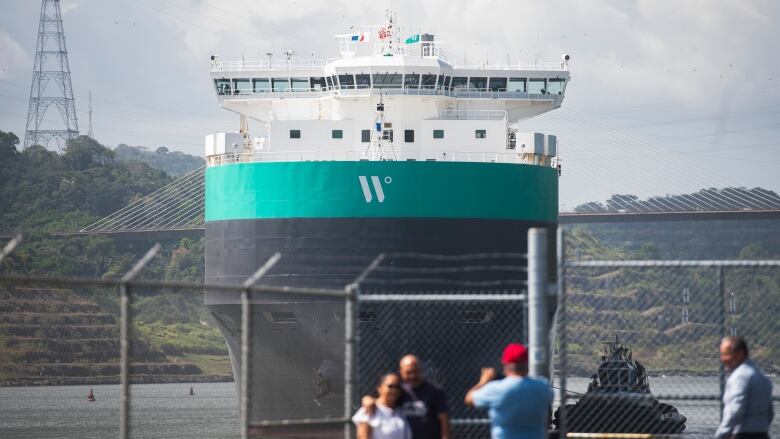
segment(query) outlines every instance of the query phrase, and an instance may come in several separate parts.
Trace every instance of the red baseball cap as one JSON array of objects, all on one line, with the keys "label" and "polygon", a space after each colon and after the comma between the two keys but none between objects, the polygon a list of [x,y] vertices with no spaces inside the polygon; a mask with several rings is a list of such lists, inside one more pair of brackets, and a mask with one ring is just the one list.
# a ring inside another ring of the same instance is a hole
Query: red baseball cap
[{"label": "red baseball cap", "polygon": [[502,354],[501,360],[503,364],[507,364],[511,363],[516,364],[527,363],[528,359],[528,351],[526,347],[522,344],[516,343],[509,343],[505,348]]}]

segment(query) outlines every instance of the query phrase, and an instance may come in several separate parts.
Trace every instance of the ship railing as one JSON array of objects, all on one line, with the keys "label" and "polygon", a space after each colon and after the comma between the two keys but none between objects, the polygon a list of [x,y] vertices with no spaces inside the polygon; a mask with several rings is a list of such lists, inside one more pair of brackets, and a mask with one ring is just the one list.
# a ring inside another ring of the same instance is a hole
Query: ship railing
[{"label": "ship railing", "polygon": [[508,64],[489,64],[485,63],[475,64],[462,64],[453,65],[454,68],[458,69],[481,70],[513,70],[546,71],[569,71],[568,64],[564,62],[552,61],[540,61],[533,64]]},{"label": "ship railing", "polygon": [[[211,61],[210,72],[244,72],[277,70],[281,71],[309,69],[319,69],[340,58],[329,58],[327,59],[289,60],[226,60],[216,59]],[[530,71],[569,71],[568,64],[564,62],[542,61],[532,64],[489,64],[485,63],[477,64],[452,64],[446,52],[433,42],[434,46],[426,46],[421,49],[402,54],[402,56],[438,59],[452,65],[454,69],[483,70]]]},{"label": "ship railing", "polygon": [[444,120],[507,120],[507,112],[502,110],[442,110],[439,115],[439,119]]},{"label": "ship railing", "polygon": [[207,157],[208,166],[217,166],[240,163],[269,162],[333,161],[432,161],[525,164],[536,164],[524,154],[517,152],[471,152],[449,151],[393,151],[389,149],[381,151],[361,149],[363,150],[313,151],[262,151],[227,153]]},{"label": "ship railing", "polygon": [[226,60],[216,59],[211,62],[211,72],[243,72],[252,71],[275,70],[315,69],[324,67],[327,63],[332,62],[335,58],[330,59],[286,60]]},{"label": "ship railing", "polygon": [[305,98],[335,96],[359,96],[392,95],[427,96],[433,96],[438,95],[456,98],[496,99],[529,99],[547,101],[554,101],[558,95],[546,93],[530,93],[505,89],[498,89],[452,88],[437,86],[422,86],[372,87],[365,85],[345,86],[330,88],[292,88],[284,90],[261,90],[241,89],[230,91],[217,92],[218,95],[230,100],[243,99],[272,98]]}]

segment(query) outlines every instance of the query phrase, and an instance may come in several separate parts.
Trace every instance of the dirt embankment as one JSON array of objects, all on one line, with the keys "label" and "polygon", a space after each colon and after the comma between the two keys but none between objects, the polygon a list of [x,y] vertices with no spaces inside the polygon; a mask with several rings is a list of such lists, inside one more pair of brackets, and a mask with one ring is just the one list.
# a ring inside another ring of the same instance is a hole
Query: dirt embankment
[{"label": "dirt embankment", "polygon": [[[33,288],[6,288],[0,288],[0,386],[37,385],[108,384],[119,382],[119,326],[113,315],[104,311],[95,303],[80,296],[69,290]],[[172,360],[161,350],[154,348],[136,334],[131,342],[131,383],[216,382],[232,381],[232,376],[223,374],[208,374],[195,363]]]}]

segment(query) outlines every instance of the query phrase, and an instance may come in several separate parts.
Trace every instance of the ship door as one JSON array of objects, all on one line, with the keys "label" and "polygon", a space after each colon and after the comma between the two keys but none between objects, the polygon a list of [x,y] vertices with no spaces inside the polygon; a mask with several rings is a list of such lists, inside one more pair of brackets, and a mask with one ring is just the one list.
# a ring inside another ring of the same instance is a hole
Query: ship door
[{"label": "ship door", "polygon": [[392,143],[393,141],[393,132],[392,123],[385,122],[383,125],[382,134],[382,140],[387,141]]}]

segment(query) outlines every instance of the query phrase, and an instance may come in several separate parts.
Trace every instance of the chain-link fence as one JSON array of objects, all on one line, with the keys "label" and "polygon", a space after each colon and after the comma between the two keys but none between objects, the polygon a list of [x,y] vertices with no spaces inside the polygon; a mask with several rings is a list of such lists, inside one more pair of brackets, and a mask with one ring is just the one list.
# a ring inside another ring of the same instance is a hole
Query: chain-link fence
[{"label": "chain-link fence", "polygon": [[[481,366],[498,366],[501,349],[511,341],[529,342],[528,274],[526,254],[431,255],[419,254],[382,254],[356,271],[351,283],[341,290],[262,285],[279,256],[273,257],[242,284],[232,286],[146,280],[137,277],[152,251],[123,279],[48,278],[0,274],[0,340],[10,358],[0,362],[0,376],[8,386],[17,375],[34,384],[74,386],[0,390],[4,436],[114,437],[123,435],[138,437],[344,437],[355,433],[349,418],[359,408],[361,396],[372,394],[381,373],[397,370],[400,357],[411,353],[420,358],[426,379],[444,389],[455,438],[489,437],[487,413],[464,407],[463,396],[477,380]],[[780,330],[780,264],[776,261],[569,261],[559,266],[559,303],[552,333],[558,337],[553,384],[561,396],[552,409],[551,427],[573,435],[613,433],[681,434],[696,437],[712,436],[720,419],[720,398],[726,376],[719,362],[718,342],[725,334],[746,336],[753,360],[770,375],[780,370],[776,336]],[[189,308],[203,320],[180,325],[172,314]]]},{"label": "chain-link fence", "polygon": [[[230,286],[143,279],[143,265],[155,256],[156,246],[122,279],[64,278],[0,273],[0,306],[4,306],[0,328],[0,343],[15,356],[2,362],[1,378],[22,377],[26,382],[3,381],[5,385],[27,384],[38,375],[38,384],[53,385],[20,392],[0,386],[3,437],[343,437],[355,434],[350,418],[360,406],[360,396],[373,394],[379,374],[397,370],[400,357],[410,353],[419,356],[425,379],[444,388],[455,437],[488,437],[487,413],[466,408],[462,400],[484,366],[498,366],[501,349],[511,341],[526,341],[526,263],[524,253],[446,256],[418,254],[383,254],[365,266],[347,287],[335,290],[263,285],[263,276],[272,272],[277,255],[242,284]],[[203,316],[195,323],[177,314]],[[29,394],[38,394],[38,403],[30,402]],[[14,408],[13,395],[23,402]]]},{"label": "chain-link fence", "polygon": [[[562,267],[561,283],[565,292],[560,298],[558,314],[558,347],[557,366],[562,407],[555,412],[554,423],[557,428],[574,433],[619,433],[680,434],[693,437],[713,437],[721,416],[721,397],[727,375],[719,359],[719,342],[723,336],[738,335],[747,338],[751,358],[773,379],[776,402],[780,384],[776,377],[780,367],[780,351],[777,339],[780,334],[780,261],[567,261]],[[779,434],[776,424],[769,436]]]},{"label": "chain-link fence", "polygon": [[[156,246],[121,279],[69,278],[0,273],[0,342],[8,357],[0,360],[0,378],[4,386],[39,385],[43,387],[0,387],[0,436],[7,437],[260,437],[272,435],[343,436],[353,407],[344,390],[353,371],[346,369],[354,301],[350,291],[261,285],[262,277],[280,256],[275,256],[242,285],[215,285],[138,279],[137,275],[160,247]],[[204,305],[204,294],[218,294],[218,302]],[[199,322],[184,322],[183,314],[203,316]],[[172,315],[160,315],[155,306]]]},{"label": "chain-link fence", "polygon": [[527,331],[526,268],[525,255],[504,253],[454,256],[407,254],[382,254],[359,279],[358,298],[359,316],[356,403],[359,396],[372,394],[382,373],[397,369],[399,360],[405,355],[414,354],[419,358],[426,379],[446,392],[448,412],[455,437],[474,438],[489,437],[489,422],[484,411],[467,408],[462,401],[467,390],[476,383],[481,367],[499,367],[500,351],[510,342],[525,341]]}]

